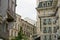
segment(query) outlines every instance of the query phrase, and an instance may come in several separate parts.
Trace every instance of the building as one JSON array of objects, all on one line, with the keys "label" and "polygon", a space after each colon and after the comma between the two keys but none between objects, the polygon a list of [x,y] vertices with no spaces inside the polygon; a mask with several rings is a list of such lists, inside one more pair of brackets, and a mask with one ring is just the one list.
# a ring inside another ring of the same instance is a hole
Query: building
[{"label": "building", "polygon": [[23,31],[23,35],[24,33],[28,39],[28,40],[32,40],[33,38],[32,37],[35,33],[36,35],[36,27],[33,25],[22,19],[21,18],[21,23],[22,25],[21,26]]},{"label": "building", "polygon": [[15,12],[16,4],[16,0],[0,0],[0,39],[5,40],[9,40],[9,38],[10,34],[9,36],[10,32],[9,30],[13,28],[12,25],[13,27],[15,20],[16,22],[16,16]]},{"label": "building", "polygon": [[39,40],[59,40],[57,38],[57,34],[56,34],[60,27],[60,12],[59,14],[60,8],[60,0],[37,0],[37,9],[36,7],[38,17],[37,18],[37,33],[40,38]]},{"label": "building", "polygon": [[18,32],[20,31],[21,21],[21,16],[17,14],[16,15],[16,23],[15,21],[13,27],[12,25],[13,29],[12,27],[9,31],[10,36],[9,37],[10,40],[16,38],[14,37],[18,36]]},{"label": "building", "polygon": [[56,15],[58,19],[57,18],[58,22],[59,30],[58,29],[56,35],[57,33],[57,40],[60,40],[60,0],[58,0],[57,8],[58,6],[57,14]]},{"label": "building", "polygon": [[36,21],[31,19],[27,17],[23,19],[31,24],[36,26]]}]

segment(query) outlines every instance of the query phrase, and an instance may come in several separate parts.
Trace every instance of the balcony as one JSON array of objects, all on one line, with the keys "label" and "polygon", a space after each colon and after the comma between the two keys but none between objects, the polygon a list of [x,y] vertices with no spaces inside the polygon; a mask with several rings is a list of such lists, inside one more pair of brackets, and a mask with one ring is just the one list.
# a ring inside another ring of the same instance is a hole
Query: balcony
[{"label": "balcony", "polygon": [[46,14],[42,13],[38,13],[38,17],[54,17],[55,15],[54,16],[55,12],[50,12],[52,11],[45,13]]},{"label": "balcony", "polygon": [[57,0],[53,0],[51,1],[47,1],[39,2],[39,4],[37,8],[35,9],[39,10],[48,8],[52,8],[56,7],[57,3]]},{"label": "balcony", "polygon": [[12,9],[8,9],[7,12],[7,21],[10,22],[15,21],[16,16],[15,12],[12,11]]}]

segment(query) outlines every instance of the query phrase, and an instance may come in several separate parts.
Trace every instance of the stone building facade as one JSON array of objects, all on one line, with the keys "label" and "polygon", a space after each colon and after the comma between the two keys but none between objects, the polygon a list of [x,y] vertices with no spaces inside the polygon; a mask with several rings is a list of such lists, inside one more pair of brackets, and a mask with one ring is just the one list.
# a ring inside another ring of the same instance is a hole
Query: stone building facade
[{"label": "stone building facade", "polygon": [[28,39],[29,40],[33,40],[33,37],[32,37],[35,33],[36,35],[36,27],[33,25],[22,19],[21,20],[21,26],[23,31],[23,35],[24,33]]},{"label": "stone building facade", "polygon": [[13,28],[12,25],[13,27],[15,20],[16,22],[16,16],[15,12],[16,4],[16,0],[0,0],[0,39],[6,40],[10,40],[9,39],[10,34],[9,36],[9,30]]},{"label": "stone building facade", "polygon": [[37,16],[38,14],[37,21],[37,33],[40,38],[40,40],[58,40],[57,32],[60,28],[60,16],[59,18],[60,14],[59,12],[60,10],[60,0],[37,0],[37,9],[36,7],[37,11]]},{"label": "stone building facade", "polygon": [[9,30],[9,36],[10,34],[9,38],[10,40],[13,39],[18,36],[18,32],[20,31],[21,21],[21,16],[17,14],[16,15],[16,23],[15,21],[13,26],[11,27],[14,27]]}]

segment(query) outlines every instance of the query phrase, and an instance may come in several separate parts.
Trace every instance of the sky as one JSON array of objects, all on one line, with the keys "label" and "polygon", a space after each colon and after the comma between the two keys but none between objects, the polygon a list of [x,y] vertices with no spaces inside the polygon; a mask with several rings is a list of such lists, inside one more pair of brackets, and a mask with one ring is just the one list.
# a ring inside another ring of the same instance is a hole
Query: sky
[{"label": "sky", "polygon": [[36,20],[36,8],[35,10],[36,6],[36,0],[17,0],[17,2],[16,13],[22,16],[22,18],[28,17],[29,18],[33,20]]}]

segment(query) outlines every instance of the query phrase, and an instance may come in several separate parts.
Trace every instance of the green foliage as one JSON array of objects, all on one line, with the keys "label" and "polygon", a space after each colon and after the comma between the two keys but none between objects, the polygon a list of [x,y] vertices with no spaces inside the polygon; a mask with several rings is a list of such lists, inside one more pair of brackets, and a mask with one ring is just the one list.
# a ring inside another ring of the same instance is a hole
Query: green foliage
[{"label": "green foliage", "polygon": [[11,39],[14,40],[20,40],[25,39],[23,40],[28,40],[25,34],[23,34],[23,31],[21,26],[19,33],[18,31],[18,36],[14,38],[16,39]]}]

